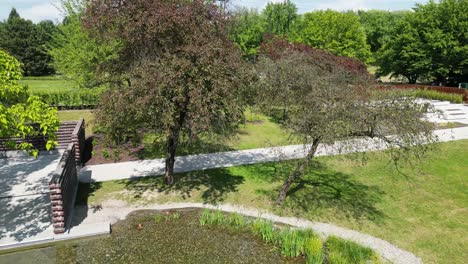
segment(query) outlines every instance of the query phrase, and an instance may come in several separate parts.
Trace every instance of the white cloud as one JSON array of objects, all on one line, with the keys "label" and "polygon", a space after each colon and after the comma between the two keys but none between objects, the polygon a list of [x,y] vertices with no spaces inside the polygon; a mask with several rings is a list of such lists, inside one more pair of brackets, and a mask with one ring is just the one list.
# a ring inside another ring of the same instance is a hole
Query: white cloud
[{"label": "white cloud", "polygon": [[61,20],[63,16],[62,17],[61,11],[57,8],[58,4],[58,2],[50,2],[46,3],[42,3],[34,5],[30,7],[22,8],[17,9],[17,10],[21,17],[31,20],[36,23],[42,20],[44,20],[48,19],[53,21],[60,20]]}]

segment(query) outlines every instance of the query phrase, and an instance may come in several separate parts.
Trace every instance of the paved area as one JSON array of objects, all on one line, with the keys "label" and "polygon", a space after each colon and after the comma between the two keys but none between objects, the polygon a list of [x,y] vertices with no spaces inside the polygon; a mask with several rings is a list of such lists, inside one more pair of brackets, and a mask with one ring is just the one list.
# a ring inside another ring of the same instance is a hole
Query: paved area
[{"label": "paved area", "polygon": [[[179,173],[191,171],[244,165],[282,160],[300,159],[306,156],[309,146],[299,145],[293,145],[291,146],[277,147],[215,153],[184,156],[177,157],[175,165],[175,172]],[[164,173],[165,163],[165,159],[155,159],[153,160],[147,160],[128,162],[87,166],[80,171],[80,181],[85,182],[98,182],[114,180],[129,179],[150,176],[162,175]],[[339,142],[332,145],[321,145],[318,150],[317,155],[322,156],[386,149],[386,145],[382,142],[377,140],[367,140],[363,147],[356,148],[352,141],[343,142]],[[439,130],[433,132],[439,137],[439,141],[444,142],[463,139],[468,139],[468,127],[451,129]]]},{"label": "paved area", "polygon": [[431,122],[438,123],[443,123],[456,122],[464,124],[468,124],[468,105],[462,104],[455,104],[444,101],[430,100],[418,99],[419,102],[424,103],[431,103],[435,110],[427,115],[427,119]]},{"label": "paved area", "polygon": [[244,215],[266,219],[277,223],[281,223],[301,228],[308,228],[312,229],[323,237],[331,236],[331,235],[343,238],[371,248],[384,258],[392,263],[399,264],[417,264],[422,263],[421,259],[413,254],[397,247],[387,241],[365,234],[352,230],[325,223],[313,222],[303,219],[291,217],[283,217],[275,215],[263,210],[228,204],[211,205],[199,203],[185,203],[163,204],[158,204],[142,206],[129,205],[122,201],[115,200],[103,205],[99,211],[92,208],[81,207],[77,211],[76,218],[85,219],[83,223],[90,224],[105,221],[112,223],[124,219],[131,212],[137,210],[162,210],[188,208],[203,208],[216,209],[228,212],[239,213]]},{"label": "paved area", "polygon": [[41,155],[37,158],[25,157],[20,155],[14,158],[0,159],[0,249],[33,244],[73,238],[99,234],[105,234],[110,232],[110,227],[108,223],[95,223],[87,225],[85,224],[73,227],[68,233],[59,235],[54,235],[51,220],[51,208],[48,187],[49,181],[59,162],[61,157],[61,153],[56,153],[51,155]]},{"label": "paved area", "polygon": [[60,159],[60,154],[53,155],[44,155],[37,158],[23,157],[0,159],[0,245],[20,242],[26,240],[44,239],[52,235],[52,231],[50,211],[50,201],[48,193],[48,183]]}]

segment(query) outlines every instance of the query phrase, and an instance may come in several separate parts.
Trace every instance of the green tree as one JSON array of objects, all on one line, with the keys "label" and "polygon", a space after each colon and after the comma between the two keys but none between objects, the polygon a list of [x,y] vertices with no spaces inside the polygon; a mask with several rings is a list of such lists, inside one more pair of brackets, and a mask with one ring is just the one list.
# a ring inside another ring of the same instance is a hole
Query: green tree
[{"label": "green tree", "polygon": [[372,10],[367,11],[359,10],[358,13],[359,19],[365,30],[367,41],[370,46],[371,53],[375,53],[380,50],[383,45],[388,42],[392,38],[395,31],[396,27],[401,19],[403,19],[404,15],[411,11],[394,11]]},{"label": "green tree", "polygon": [[[14,58],[0,49],[0,138],[18,137],[24,139],[28,137],[41,135],[47,139],[46,147],[48,150],[52,148],[56,145],[56,133],[58,129],[59,123],[56,109],[49,107],[45,104],[37,97],[29,95],[27,87],[19,85],[17,81],[22,77],[21,72],[21,64]],[[21,143],[12,140],[7,142],[7,146],[13,149],[20,149],[25,150],[36,157],[38,150],[30,143],[25,142]]]},{"label": "green tree", "polygon": [[84,10],[84,0],[62,0],[62,9],[65,14],[65,18],[62,23],[58,25],[58,31],[53,36],[49,53],[53,59],[52,64],[58,72],[77,83],[81,87],[92,88],[100,85],[105,82],[103,78],[96,74],[98,66],[106,62],[116,58],[119,49],[119,45],[118,41],[113,41],[105,45],[94,38],[84,31],[82,23],[82,14]]},{"label": "green tree", "polygon": [[246,58],[251,59],[255,59],[256,56],[264,35],[265,33],[265,27],[266,25],[262,16],[254,9],[250,10],[245,8],[241,8],[236,10],[235,10],[232,16],[232,22],[230,26],[230,34],[231,38],[236,45],[240,48]]},{"label": "green tree", "polygon": [[[431,146],[423,145],[433,141],[432,125],[422,119],[427,109],[411,99],[397,94],[376,91],[373,81],[367,74],[362,72],[362,63],[352,59],[339,57],[296,43],[291,44],[283,40],[271,41],[268,56],[260,58],[256,68],[262,76],[259,95],[263,108],[268,112],[277,110],[278,106],[287,105],[288,114],[283,124],[288,131],[307,144],[307,154],[304,160],[299,161],[296,166],[285,179],[278,196],[278,203],[283,203],[290,189],[294,184],[298,184],[303,176],[312,165],[316,154],[320,147],[327,144],[338,153],[348,150],[362,150],[369,147],[384,146],[389,148],[389,153],[393,161],[412,159],[424,153]],[[276,54],[270,51],[277,49]]]},{"label": "green tree", "polygon": [[424,45],[419,37],[419,33],[412,24],[413,14],[407,14],[407,17],[403,20],[397,26],[395,31],[398,32],[393,39],[388,42],[384,45],[379,53],[377,61],[379,68],[377,72],[378,76],[390,75],[392,77],[403,76],[412,84],[416,83],[421,77],[426,77],[431,68],[431,60],[426,51]]},{"label": "green tree", "polygon": [[0,27],[0,47],[8,52],[21,62],[23,71],[26,76],[34,76],[49,75],[54,73],[54,69],[50,66],[50,61],[51,59],[47,52],[47,46],[50,36],[49,32],[51,26],[48,21],[38,25],[33,24],[31,21],[21,18],[15,9],[12,9],[8,18]]},{"label": "green tree", "polygon": [[393,38],[381,48],[378,65],[379,65],[381,74],[401,75],[407,77],[410,83],[414,83],[422,76],[440,84],[456,86],[459,82],[468,81],[468,0],[442,0],[437,3],[430,1],[426,4],[417,4],[413,12],[406,15],[396,28]]},{"label": "green tree", "polygon": [[297,7],[290,0],[286,0],[280,3],[276,3],[268,2],[268,3],[262,13],[265,20],[266,32],[277,35],[288,35],[291,31],[298,17],[297,11]]},{"label": "green tree", "polygon": [[418,31],[418,35],[427,55],[431,61],[431,67],[428,75],[436,82],[444,85],[448,84],[457,86],[460,81],[468,81],[468,0],[442,0],[437,3],[432,0],[425,4],[417,4],[415,9],[413,27]]},{"label": "green tree", "polygon": [[165,179],[167,184],[173,184],[174,164],[179,144],[184,139],[196,140],[205,133],[228,133],[233,131],[243,119],[245,78],[243,65],[240,52],[229,39],[225,15],[218,7],[201,0],[188,1],[180,0],[144,0],[124,1],[117,3],[111,0],[92,1],[86,12],[84,21],[90,31],[104,39],[121,39],[124,44],[119,53],[119,58],[106,66],[105,71],[126,81],[119,83],[115,82],[107,95],[103,96],[97,115],[97,120],[107,134],[119,142],[125,141],[127,136],[133,136],[143,129],[159,135],[166,139],[166,156]]},{"label": "green tree", "polygon": [[304,14],[303,17],[291,38],[292,41],[306,44],[319,49],[327,50],[336,55],[357,58],[365,62],[369,62],[371,58],[370,46],[366,43],[366,37],[364,29],[357,15],[351,12],[347,12],[343,13],[330,10],[325,11],[318,11]]}]

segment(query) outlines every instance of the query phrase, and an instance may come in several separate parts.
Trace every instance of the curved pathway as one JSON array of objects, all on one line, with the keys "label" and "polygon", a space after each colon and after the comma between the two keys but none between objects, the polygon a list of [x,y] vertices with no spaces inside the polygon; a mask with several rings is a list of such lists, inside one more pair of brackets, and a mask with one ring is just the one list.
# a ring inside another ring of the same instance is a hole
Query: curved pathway
[{"label": "curved pathway", "polygon": [[386,260],[396,264],[418,264],[423,262],[420,258],[409,252],[401,249],[384,240],[352,230],[325,223],[315,222],[293,217],[284,217],[273,214],[266,211],[236,205],[228,204],[211,205],[199,203],[180,203],[158,204],[143,206],[131,206],[122,201],[112,200],[103,204],[102,208],[93,208],[79,207],[75,208],[74,223],[78,223],[82,225],[92,224],[98,222],[107,221],[113,223],[124,218],[133,211],[138,210],[161,210],[191,208],[205,208],[222,210],[226,212],[237,213],[248,216],[261,218],[275,222],[301,228],[310,228],[319,234],[323,237],[332,236],[336,236],[348,240],[353,241],[361,245],[371,248]]}]

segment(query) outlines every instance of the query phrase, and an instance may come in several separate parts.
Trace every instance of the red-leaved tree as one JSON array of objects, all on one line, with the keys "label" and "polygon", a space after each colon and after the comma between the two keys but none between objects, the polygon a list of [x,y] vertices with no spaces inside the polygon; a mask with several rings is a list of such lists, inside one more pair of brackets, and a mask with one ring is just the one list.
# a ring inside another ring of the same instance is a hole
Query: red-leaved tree
[{"label": "red-leaved tree", "polygon": [[88,31],[103,41],[119,41],[121,45],[120,57],[100,67],[112,79],[114,84],[109,92],[103,96],[97,115],[98,122],[105,130],[107,135],[117,141],[121,141],[143,128],[166,138],[166,154],[165,183],[173,184],[174,164],[178,146],[182,137],[196,140],[198,134],[207,132],[222,133],[232,132],[243,118],[244,102],[245,73],[240,54],[228,38],[225,16],[218,6],[201,0],[188,1],[178,0],[137,0],[127,1],[105,0],[96,0],[90,2],[84,15],[84,24]]}]

